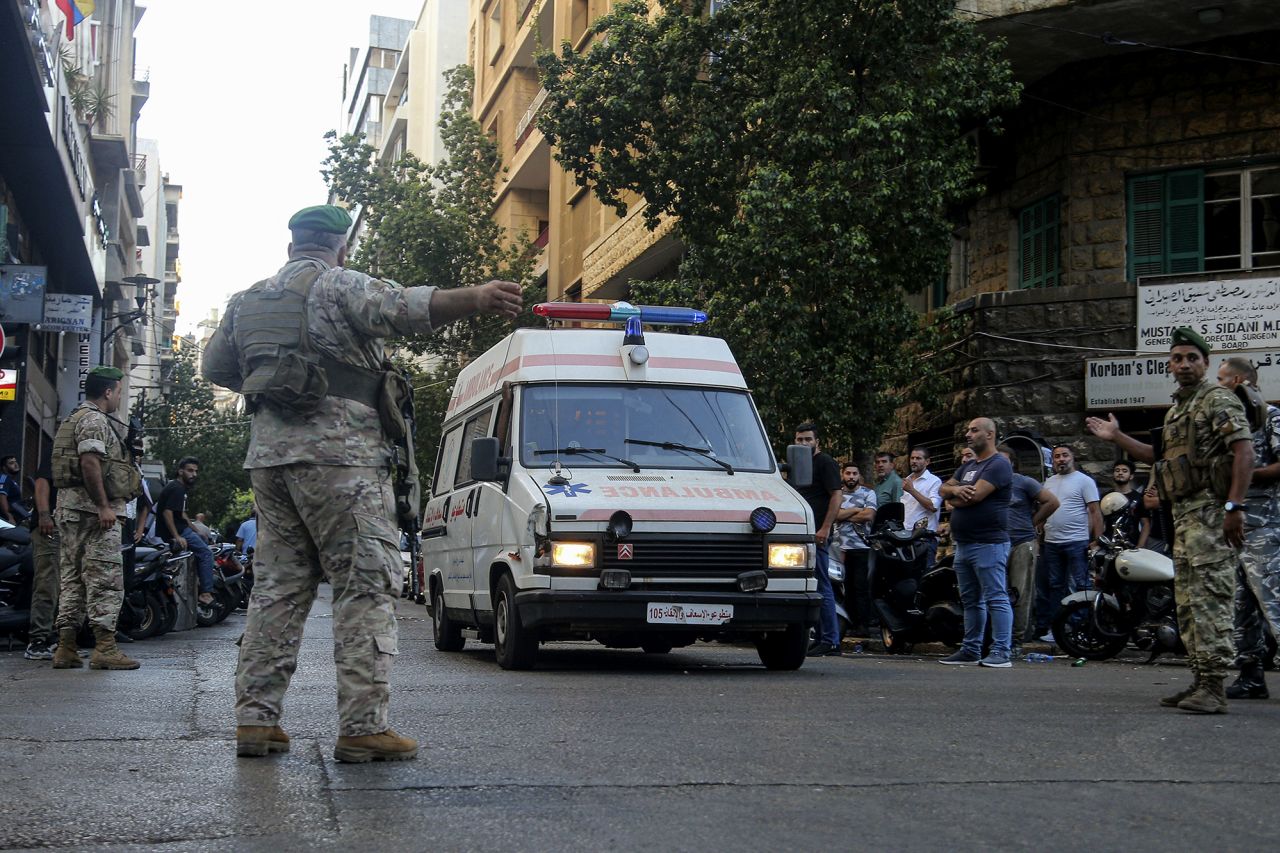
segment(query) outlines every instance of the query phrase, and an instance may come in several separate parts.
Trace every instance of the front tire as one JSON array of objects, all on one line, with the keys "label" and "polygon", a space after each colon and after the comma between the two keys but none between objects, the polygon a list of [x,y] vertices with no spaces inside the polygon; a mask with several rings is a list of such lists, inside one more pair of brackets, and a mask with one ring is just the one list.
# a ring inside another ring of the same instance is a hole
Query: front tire
[{"label": "front tire", "polygon": [[1054,620],[1052,630],[1055,641],[1069,656],[1094,661],[1102,661],[1113,657],[1125,648],[1129,639],[1125,636],[1115,637],[1104,635],[1097,631],[1093,624],[1092,603],[1088,601],[1073,601],[1061,608]]},{"label": "front tire", "polygon": [[759,657],[766,668],[772,670],[797,670],[804,664],[809,641],[808,625],[803,624],[790,625],[783,631],[769,632],[758,639],[756,643]]},{"label": "front tire", "polygon": [[438,588],[432,595],[432,615],[433,637],[435,648],[441,651],[450,652],[462,651],[466,642],[461,633],[461,627],[454,624],[448,617],[445,611],[442,591]]},{"label": "front tire", "polygon": [[532,668],[537,654],[539,641],[536,634],[523,626],[515,601],[516,588],[513,580],[509,574],[504,574],[498,582],[495,600],[495,653],[498,664],[505,670],[522,670]]}]

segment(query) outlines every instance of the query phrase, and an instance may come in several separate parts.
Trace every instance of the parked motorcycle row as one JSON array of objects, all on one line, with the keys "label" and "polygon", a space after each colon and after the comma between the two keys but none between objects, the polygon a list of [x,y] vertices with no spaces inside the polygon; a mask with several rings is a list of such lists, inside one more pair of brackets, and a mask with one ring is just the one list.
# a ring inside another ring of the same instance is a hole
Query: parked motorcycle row
[{"label": "parked motorcycle row", "polygon": [[[214,578],[213,601],[206,605],[196,602],[194,613],[184,604],[183,593],[194,601],[197,589],[179,591],[180,577],[194,578],[194,573],[187,570],[194,557],[188,550],[174,554],[167,546],[153,547],[132,544],[122,547],[123,577],[123,595],[117,630],[135,641],[163,635],[172,631],[211,626],[222,621],[237,609],[247,607],[249,592],[252,586],[252,555],[237,555],[232,544],[210,545],[214,555]],[[12,526],[0,519],[0,638],[8,638],[10,643],[25,638],[29,623],[34,574],[31,534],[26,528]],[[84,629],[86,643],[91,642],[87,625]]]}]

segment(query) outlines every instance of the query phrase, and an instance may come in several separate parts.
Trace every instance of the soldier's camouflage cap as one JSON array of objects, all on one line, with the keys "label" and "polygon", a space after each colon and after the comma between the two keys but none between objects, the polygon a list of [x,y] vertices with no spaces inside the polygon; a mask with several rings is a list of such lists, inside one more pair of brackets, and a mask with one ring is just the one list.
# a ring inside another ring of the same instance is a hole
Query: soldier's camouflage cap
[{"label": "soldier's camouflage cap", "polygon": [[1171,336],[1171,348],[1182,345],[1188,345],[1197,347],[1207,359],[1210,353],[1210,346],[1204,338],[1192,328],[1183,326],[1175,329]]},{"label": "soldier's camouflage cap", "polygon": [[346,234],[352,224],[351,216],[342,208],[332,205],[317,205],[304,208],[295,213],[288,222],[288,229],[293,230],[305,229],[327,233]]},{"label": "soldier's camouflage cap", "polygon": [[119,381],[124,377],[122,370],[111,366],[101,365],[91,369],[88,373],[88,375]]}]

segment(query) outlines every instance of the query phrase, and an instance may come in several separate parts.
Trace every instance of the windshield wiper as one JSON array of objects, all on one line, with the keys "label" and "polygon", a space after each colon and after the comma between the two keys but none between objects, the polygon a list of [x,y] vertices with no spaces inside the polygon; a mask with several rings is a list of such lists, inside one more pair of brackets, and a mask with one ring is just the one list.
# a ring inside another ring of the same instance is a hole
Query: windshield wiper
[{"label": "windshield wiper", "polygon": [[723,468],[731,475],[735,473],[731,464],[716,457],[712,449],[691,446],[677,442],[662,442],[628,438],[624,438],[624,443],[628,443],[656,447],[664,449],[682,451],[688,453],[695,454],[700,458],[713,462]]},{"label": "windshield wiper", "polygon": [[578,454],[592,454],[610,459],[631,467],[636,474],[641,470],[639,465],[633,461],[606,453],[604,449],[586,448],[575,446],[558,449],[537,450],[533,452],[534,456],[557,454],[573,455]]}]

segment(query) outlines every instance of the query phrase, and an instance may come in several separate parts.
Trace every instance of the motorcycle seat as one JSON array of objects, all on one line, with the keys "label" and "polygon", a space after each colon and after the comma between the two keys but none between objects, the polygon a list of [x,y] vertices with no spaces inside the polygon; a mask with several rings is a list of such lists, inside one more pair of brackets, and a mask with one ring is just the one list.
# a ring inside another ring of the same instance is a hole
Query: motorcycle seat
[{"label": "motorcycle seat", "polygon": [[159,549],[145,546],[137,546],[135,549],[135,559],[139,562],[145,561],[153,557],[159,553]]}]

